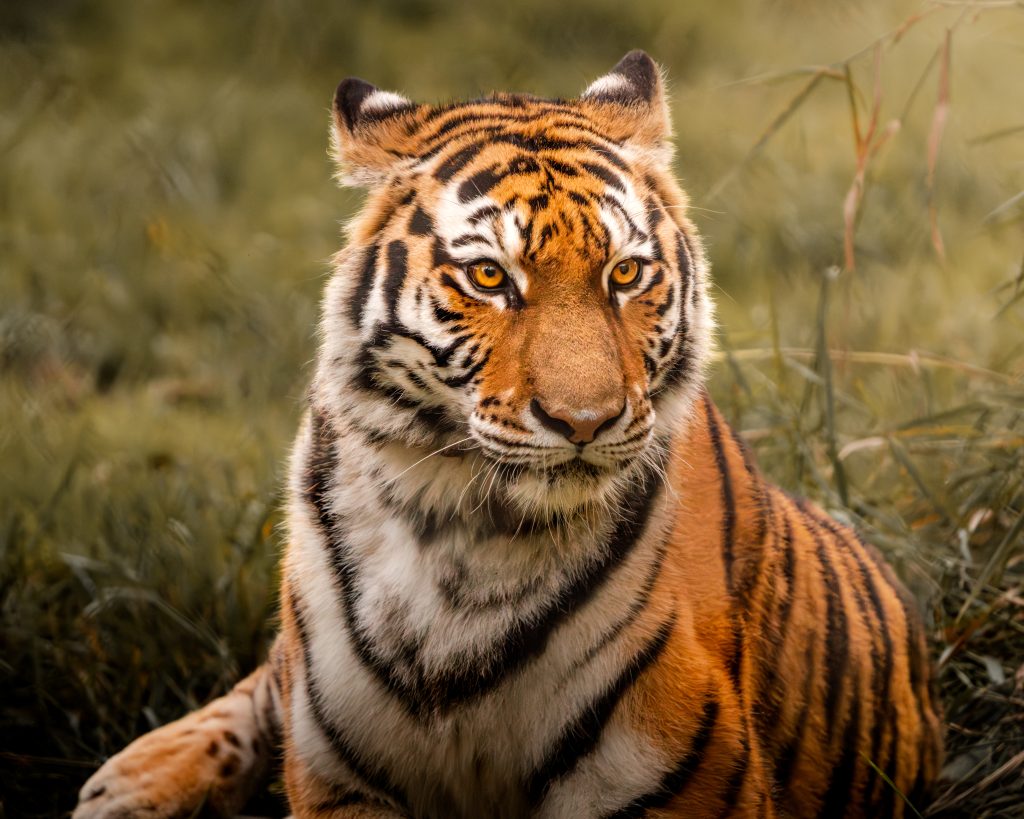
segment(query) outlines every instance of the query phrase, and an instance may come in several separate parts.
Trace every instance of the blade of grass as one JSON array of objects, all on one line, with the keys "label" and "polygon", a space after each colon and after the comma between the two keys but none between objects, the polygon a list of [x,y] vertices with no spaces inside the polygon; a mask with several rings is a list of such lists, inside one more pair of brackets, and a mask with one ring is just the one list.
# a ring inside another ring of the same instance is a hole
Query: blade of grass
[{"label": "blade of grass", "polygon": [[923,819],[923,816],[883,770],[877,766],[875,762],[865,753],[861,750],[860,754],[863,759],[899,797],[914,814],[919,819]]}]

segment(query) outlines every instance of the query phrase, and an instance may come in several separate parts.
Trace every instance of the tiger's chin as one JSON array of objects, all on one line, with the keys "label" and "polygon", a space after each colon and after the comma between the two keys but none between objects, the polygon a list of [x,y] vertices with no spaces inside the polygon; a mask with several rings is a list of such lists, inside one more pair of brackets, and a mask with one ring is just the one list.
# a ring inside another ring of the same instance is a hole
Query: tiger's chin
[{"label": "tiger's chin", "polygon": [[507,500],[515,507],[525,512],[542,515],[558,515],[563,517],[586,516],[591,512],[609,508],[622,493],[636,478],[640,459],[636,457],[614,461],[603,459],[597,463],[578,456],[571,456],[556,464],[545,463],[536,465],[517,463],[513,473],[507,477],[503,489]]}]

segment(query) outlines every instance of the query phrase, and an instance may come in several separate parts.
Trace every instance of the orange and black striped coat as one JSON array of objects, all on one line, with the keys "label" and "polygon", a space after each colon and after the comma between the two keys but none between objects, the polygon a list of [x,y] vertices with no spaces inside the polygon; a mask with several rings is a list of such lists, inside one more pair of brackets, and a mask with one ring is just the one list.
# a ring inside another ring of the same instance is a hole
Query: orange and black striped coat
[{"label": "orange and black striped coat", "polygon": [[130,815],[148,805],[159,816],[185,815],[201,803],[223,812],[236,811],[280,745],[289,800],[296,816],[575,817],[905,816],[924,796],[941,763],[941,738],[921,629],[913,602],[876,551],[820,510],[767,484],[702,387],[713,328],[706,259],[669,166],[669,121],[661,73],[647,55],[634,51],[574,101],[548,101],[514,94],[440,106],[419,105],[355,79],[342,82],[334,103],[335,148],[342,178],[371,190],[325,294],[318,363],[308,410],[293,451],[281,600],[282,628],[269,662],[226,697],[141,739],[108,762],[83,788],[76,818]]}]

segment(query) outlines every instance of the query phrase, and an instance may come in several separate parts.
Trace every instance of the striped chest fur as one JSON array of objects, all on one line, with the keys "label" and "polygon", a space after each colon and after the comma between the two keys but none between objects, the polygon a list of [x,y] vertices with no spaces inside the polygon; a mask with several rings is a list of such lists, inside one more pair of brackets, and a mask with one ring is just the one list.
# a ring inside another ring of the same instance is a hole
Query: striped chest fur
[{"label": "striped chest fur", "polygon": [[[675,619],[644,610],[664,558],[667,533],[662,465],[648,469],[637,489],[602,514],[527,519],[487,499],[486,489],[465,491],[466,474],[487,469],[487,463],[404,464],[331,427],[325,416],[314,416],[296,447],[291,517],[293,546],[287,558],[288,587],[299,590],[292,605],[308,664],[305,678],[293,695],[292,714],[295,743],[314,753],[312,766],[323,779],[351,784],[352,767],[417,816],[476,817],[484,805],[493,816],[561,815],[559,805],[583,805],[594,785],[585,777],[559,784],[569,762],[586,749],[587,740],[573,721],[603,703],[607,719],[627,681],[658,656]],[[618,766],[625,771],[648,759],[633,786],[641,792],[664,763],[650,764],[659,753],[624,724],[604,727],[610,737],[621,731]],[[463,513],[445,513],[444,503],[418,507],[417,482],[451,483]]]}]

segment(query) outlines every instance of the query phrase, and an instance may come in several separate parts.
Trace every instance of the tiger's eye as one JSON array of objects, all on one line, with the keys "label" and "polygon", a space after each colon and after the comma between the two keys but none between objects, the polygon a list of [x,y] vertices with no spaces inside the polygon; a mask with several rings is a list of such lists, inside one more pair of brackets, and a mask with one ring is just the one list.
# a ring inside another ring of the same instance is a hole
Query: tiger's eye
[{"label": "tiger's eye", "polygon": [[467,270],[470,280],[477,288],[487,291],[499,289],[506,283],[507,275],[503,269],[492,261],[478,261],[468,266]]},{"label": "tiger's eye", "polygon": [[642,266],[639,260],[632,258],[621,261],[616,264],[611,273],[611,280],[613,285],[622,288],[632,286],[639,278],[642,270]]}]

